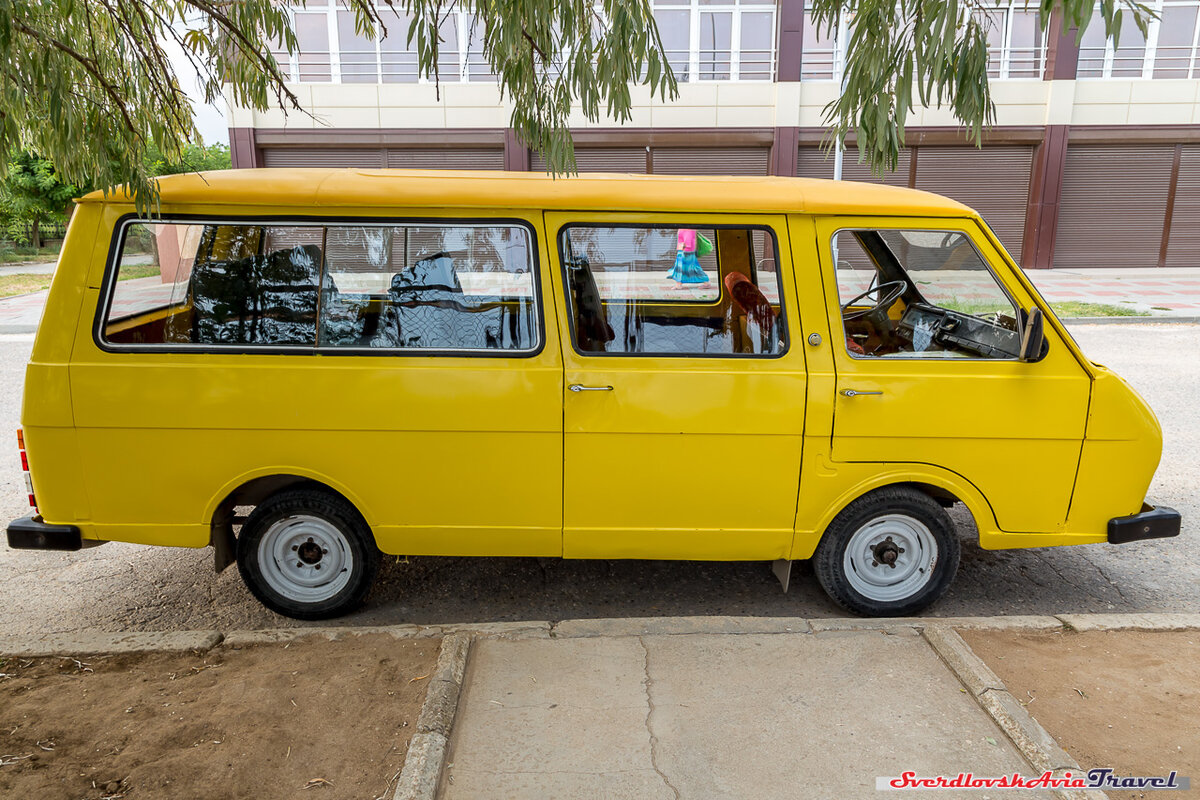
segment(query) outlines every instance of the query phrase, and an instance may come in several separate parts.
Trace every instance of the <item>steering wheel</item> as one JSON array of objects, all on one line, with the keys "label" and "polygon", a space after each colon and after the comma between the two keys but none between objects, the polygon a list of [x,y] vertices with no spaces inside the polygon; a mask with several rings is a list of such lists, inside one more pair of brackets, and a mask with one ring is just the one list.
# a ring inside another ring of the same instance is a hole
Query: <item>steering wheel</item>
[{"label": "steering wheel", "polygon": [[[852,321],[867,317],[875,317],[895,303],[908,289],[908,283],[904,280],[895,280],[876,285],[857,295],[842,305],[841,309],[843,321]],[[875,304],[869,308],[855,311],[846,311],[859,301],[875,293],[878,298]]]}]

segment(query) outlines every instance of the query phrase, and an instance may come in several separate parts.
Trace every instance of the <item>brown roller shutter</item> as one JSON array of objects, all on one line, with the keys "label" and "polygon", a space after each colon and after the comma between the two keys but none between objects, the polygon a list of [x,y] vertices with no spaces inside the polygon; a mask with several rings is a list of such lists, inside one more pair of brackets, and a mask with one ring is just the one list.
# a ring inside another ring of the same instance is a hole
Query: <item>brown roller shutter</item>
[{"label": "brown roller shutter", "polygon": [[287,168],[312,167],[380,168],[385,166],[384,151],[380,148],[295,147],[273,147],[263,149],[264,166]]},{"label": "brown roller shutter", "polygon": [[652,164],[654,174],[682,175],[768,175],[769,147],[720,147],[714,148],[692,147],[652,147]]},{"label": "brown roller shutter", "polygon": [[[646,170],[646,147],[577,147],[575,153],[578,172],[607,172],[644,174]],[[531,171],[544,173],[546,170],[545,159],[536,151],[531,154]]]},{"label": "brown roller shutter", "polygon": [[1157,265],[1174,151],[1173,145],[1078,145],[1067,148],[1053,265],[1057,268],[1118,267],[1152,267]]},{"label": "brown roller shutter", "polygon": [[1182,146],[1181,158],[1165,266],[1172,267],[1200,267],[1200,145],[1189,144]]},{"label": "brown roller shutter", "polygon": [[504,153],[503,148],[479,147],[425,148],[394,148],[387,148],[386,166],[390,168],[405,169],[453,169],[476,170],[504,170]]},{"label": "brown roller shutter", "polygon": [[[868,164],[858,164],[859,153],[856,146],[850,145],[846,150],[843,157],[843,180],[879,183],[896,186],[907,187],[908,183],[911,159],[911,155],[908,149],[901,150],[898,156],[896,169],[880,178],[873,175]],[[801,177],[833,179],[834,174],[835,156],[832,150],[828,151],[823,147],[807,145],[799,148],[797,174]]]},{"label": "brown roller shutter", "polygon": [[[908,187],[911,159],[911,152],[907,149],[902,149],[899,153],[895,170],[891,172],[885,172],[882,177],[876,177],[871,171],[869,164],[865,162],[859,163],[859,151],[854,145],[846,149],[843,162],[843,180],[862,181],[902,187]],[[829,163],[832,177],[832,155]]]},{"label": "brown roller shutter", "polygon": [[832,151],[820,146],[803,146],[799,148],[797,173],[798,177],[832,179],[834,171],[834,155]]},{"label": "brown roller shutter", "polygon": [[1033,147],[1021,145],[1008,146],[986,145],[981,149],[967,146],[947,147],[920,147],[918,151],[916,188],[946,196],[972,207],[983,216],[1015,260],[1020,261],[1032,165]]}]

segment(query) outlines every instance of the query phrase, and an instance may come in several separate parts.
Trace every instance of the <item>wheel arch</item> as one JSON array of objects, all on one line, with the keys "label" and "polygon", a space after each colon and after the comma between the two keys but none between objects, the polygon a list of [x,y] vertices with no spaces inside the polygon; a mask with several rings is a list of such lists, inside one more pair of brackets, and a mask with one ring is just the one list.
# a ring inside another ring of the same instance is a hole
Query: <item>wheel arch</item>
[{"label": "wheel arch", "polygon": [[793,542],[791,559],[806,559],[811,557],[829,525],[850,504],[861,497],[875,491],[886,488],[909,487],[920,491],[943,505],[961,502],[972,516],[979,534],[995,531],[997,527],[994,513],[986,498],[974,484],[959,474],[935,466],[918,464],[899,466],[886,472],[878,472],[855,483],[836,497],[819,516],[810,530],[797,529]]},{"label": "wheel arch", "polygon": [[285,490],[307,486],[337,495],[350,504],[370,527],[370,517],[357,497],[345,487],[323,475],[302,469],[277,468],[259,470],[243,474],[227,483],[210,499],[203,517],[210,523],[210,544],[214,549],[214,568],[219,574],[235,560],[235,535],[233,529],[236,519],[235,509],[240,506],[255,506],[272,496]]}]

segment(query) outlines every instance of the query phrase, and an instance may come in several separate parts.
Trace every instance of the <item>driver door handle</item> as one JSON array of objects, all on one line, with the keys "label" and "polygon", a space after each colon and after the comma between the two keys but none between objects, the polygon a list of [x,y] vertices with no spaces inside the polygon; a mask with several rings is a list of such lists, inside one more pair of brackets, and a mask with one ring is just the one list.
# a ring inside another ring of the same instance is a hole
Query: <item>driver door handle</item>
[{"label": "driver door handle", "polygon": [[862,391],[848,388],[843,390],[839,393],[849,398],[852,398],[857,396],[876,395],[883,395],[883,391]]},{"label": "driver door handle", "polygon": [[609,385],[599,386],[590,386],[579,384],[570,384],[568,387],[570,391],[575,393],[589,391],[613,391],[613,386]]}]

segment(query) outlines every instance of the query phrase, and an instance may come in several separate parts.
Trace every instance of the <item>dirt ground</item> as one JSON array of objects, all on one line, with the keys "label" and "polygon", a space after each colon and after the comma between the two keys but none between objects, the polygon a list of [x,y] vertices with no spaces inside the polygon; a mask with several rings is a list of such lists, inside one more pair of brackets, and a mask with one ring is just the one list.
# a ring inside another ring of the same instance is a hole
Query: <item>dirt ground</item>
[{"label": "dirt ground", "polygon": [[279,798],[367,800],[391,796],[439,649],[438,639],[399,640],[378,634],[335,641],[313,640],[236,650],[219,648],[204,654],[0,660],[0,797],[75,800],[161,798],[273,800]]},{"label": "dirt ground", "polygon": [[1003,681],[1010,692],[1084,768],[1111,767],[1116,774],[1130,776],[1164,776],[1173,770],[1191,778],[1191,792],[1106,790],[1112,800],[1148,797],[1200,797],[1200,632],[1135,632],[1131,631],[1031,633],[964,631],[961,636]]}]

